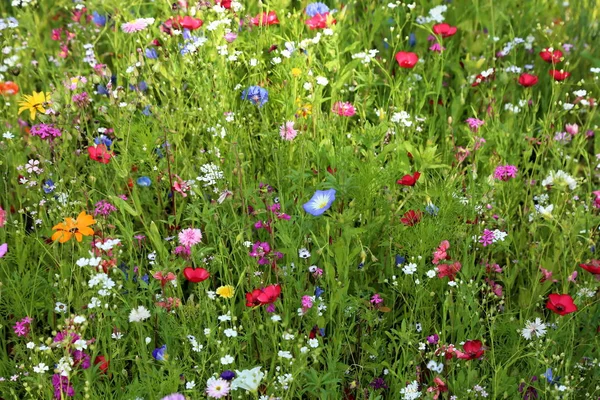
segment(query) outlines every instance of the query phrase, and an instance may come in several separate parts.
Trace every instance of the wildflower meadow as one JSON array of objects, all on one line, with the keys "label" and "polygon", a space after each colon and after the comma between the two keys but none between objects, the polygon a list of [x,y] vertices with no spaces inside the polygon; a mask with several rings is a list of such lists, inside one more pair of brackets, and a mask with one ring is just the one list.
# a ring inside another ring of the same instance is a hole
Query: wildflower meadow
[{"label": "wildflower meadow", "polygon": [[200,399],[333,400],[600,399],[600,114],[600,3],[590,0],[324,0],[5,0],[0,7],[0,399],[59,399],[192,400]]}]

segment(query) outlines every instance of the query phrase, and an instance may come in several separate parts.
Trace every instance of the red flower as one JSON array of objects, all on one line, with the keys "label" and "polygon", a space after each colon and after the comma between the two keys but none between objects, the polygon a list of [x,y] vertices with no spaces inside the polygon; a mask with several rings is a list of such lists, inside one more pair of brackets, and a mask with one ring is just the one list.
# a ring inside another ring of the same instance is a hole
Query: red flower
[{"label": "red flower", "polygon": [[415,53],[410,52],[406,52],[400,51],[395,56],[396,60],[401,68],[413,68],[416,64],[417,63],[419,58],[418,57]]},{"label": "red flower", "polygon": [[186,267],[183,271],[184,277],[189,281],[194,283],[198,283],[203,281],[209,278],[210,275],[208,271],[202,268],[197,268],[195,269],[190,267]]},{"label": "red flower", "polygon": [[164,22],[162,27],[164,32],[170,33],[170,30],[174,28],[177,29],[183,29],[194,30],[199,29],[203,24],[203,20],[199,19],[188,16],[176,16],[178,17],[173,17]]},{"label": "red flower", "polygon": [[281,292],[281,287],[278,283],[277,285],[272,285],[265,287],[257,297],[257,299],[260,303],[262,305],[270,304],[275,302],[279,296]]},{"label": "red flower", "polygon": [[260,306],[261,304],[258,299],[258,296],[262,293],[260,289],[255,289],[250,293],[246,293],[246,305],[247,307],[251,307]]},{"label": "red flower", "polygon": [[580,267],[589,272],[595,275],[600,275],[600,260],[592,260],[587,264],[580,264]]},{"label": "red flower", "polygon": [[318,29],[323,29],[327,28],[331,25],[336,24],[337,21],[331,17],[329,12],[321,14],[316,14],[309,19],[304,22],[311,30]]},{"label": "red flower", "polygon": [[565,315],[577,311],[577,306],[575,305],[571,296],[567,294],[550,294],[546,307],[552,311],[560,315]]},{"label": "red flower", "polygon": [[418,180],[421,174],[419,172],[415,172],[412,176],[410,175],[404,175],[401,179],[397,180],[397,184],[403,185],[406,186],[414,186]]},{"label": "red flower", "polygon": [[231,6],[232,0],[217,0],[215,1],[216,5],[220,6],[226,9],[231,9]]},{"label": "red flower", "polygon": [[485,76],[482,74],[478,74],[475,79],[471,86],[474,87],[480,86],[479,85],[479,84],[488,80],[491,80],[495,78],[495,69],[492,70],[494,71],[490,74],[486,76]]},{"label": "red flower", "polygon": [[110,364],[108,360],[106,360],[105,356],[100,355],[96,357],[94,361],[94,365],[99,365],[99,368],[102,373],[106,374],[108,370]]},{"label": "red flower", "polygon": [[557,81],[562,81],[569,77],[571,75],[570,73],[563,70],[559,70],[551,69],[549,72],[550,76],[551,76]]},{"label": "red flower", "polygon": [[433,26],[433,31],[436,35],[440,35],[444,38],[452,36],[457,32],[457,28],[445,23],[440,23],[442,24],[437,24]]},{"label": "red flower", "polygon": [[525,73],[521,74],[518,80],[519,84],[525,87],[529,87],[533,86],[538,83],[538,77],[534,75],[533,75]]},{"label": "red flower", "polygon": [[108,151],[107,147],[103,144],[98,144],[100,145],[92,146],[88,147],[88,152],[91,159],[104,164],[108,164],[110,160],[114,155],[114,154]]},{"label": "red flower", "polygon": [[467,360],[478,359],[483,356],[485,351],[483,347],[482,342],[478,340],[472,340],[465,342],[463,346],[464,352],[456,351],[456,352],[458,358]]},{"label": "red flower", "polygon": [[436,266],[438,276],[439,278],[448,277],[450,281],[454,281],[456,274],[460,271],[461,267],[461,263],[459,262],[455,262],[451,264],[440,264]]},{"label": "red flower", "polygon": [[417,224],[420,220],[422,216],[422,212],[420,211],[409,210],[409,211],[405,213],[401,219],[401,222],[405,225],[409,226],[413,226]]},{"label": "red flower", "polygon": [[542,59],[547,62],[555,64],[561,61],[563,54],[560,50],[555,50],[551,51],[550,47],[542,50],[539,54]]},{"label": "red flower", "polygon": [[14,95],[18,93],[19,91],[19,86],[15,83],[11,81],[6,81],[8,82],[0,82],[0,95]]},{"label": "red flower", "polygon": [[268,14],[265,12],[257,15],[257,16],[250,19],[251,23],[256,26],[267,26],[277,24],[279,24],[279,21],[276,15],[275,11],[270,11]]}]

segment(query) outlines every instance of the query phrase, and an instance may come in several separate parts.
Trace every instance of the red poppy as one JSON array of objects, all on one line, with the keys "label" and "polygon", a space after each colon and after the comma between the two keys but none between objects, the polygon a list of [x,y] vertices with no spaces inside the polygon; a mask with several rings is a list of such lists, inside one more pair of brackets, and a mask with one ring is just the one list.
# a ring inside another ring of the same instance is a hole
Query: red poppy
[{"label": "red poppy", "polygon": [[189,281],[194,283],[198,283],[203,281],[209,278],[210,275],[208,271],[203,268],[197,268],[195,269],[191,267],[186,267],[183,271],[184,277]]},{"label": "red poppy", "polygon": [[215,1],[216,5],[220,6],[226,9],[231,9],[231,6],[232,0],[217,0]]},{"label": "red poppy", "polygon": [[444,38],[452,36],[457,32],[457,28],[445,23],[440,23],[442,24],[437,24],[433,26],[433,31],[436,35],[440,35]]},{"label": "red poppy", "polygon": [[600,275],[600,260],[592,260],[587,264],[580,264],[580,267],[589,272],[595,275]]},{"label": "red poppy", "polygon": [[401,222],[405,225],[409,226],[413,226],[417,224],[420,220],[422,216],[422,212],[420,211],[409,210],[409,211],[405,213],[401,219]]},{"label": "red poppy", "polygon": [[106,358],[105,356],[101,355],[100,355],[96,357],[94,361],[94,365],[99,365],[99,368],[102,373],[106,374],[108,370],[110,363]]},{"label": "red poppy", "polygon": [[91,159],[104,164],[108,164],[110,160],[114,155],[113,153],[108,151],[107,147],[103,143],[98,145],[88,147],[88,152]]},{"label": "red poppy", "polygon": [[247,307],[251,307],[260,306],[261,304],[258,299],[258,296],[262,293],[260,289],[255,289],[250,293],[246,293],[246,305]]},{"label": "red poppy", "polygon": [[467,360],[478,359],[483,356],[485,351],[483,347],[482,342],[478,340],[472,340],[465,342],[463,346],[464,352],[456,351],[456,352],[458,358]]},{"label": "red poppy", "polygon": [[6,81],[8,82],[0,82],[0,95],[14,95],[18,93],[19,92],[19,88],[17,84],[11,81]]},{"label": "red poppy", "polygon": [[309,19],[304,22],[311,30],[318,29],[323,29],[327,28],[331,25],[336,24],[337,21],[331,17],[329,12],[321,14],[316,14]]},{"label": "red poppy", "polygon": [[397,180],[397,184],[399,184],[405,186],[414,186],[418,180],[420,176],[420,172],[416,172],[412,175],[404,175],[401,179]]},{"label": "red poppy", "polygon": [[177,16],[177,24],[181,26],[183,28],[190,30],[194,30],[198,29],[203,25],[203,21],[201,19],[195,18],[189,16],[185,16],[183,17],[179,16],[178,18]]},{"label": "red poppy", "polygon": [[265,287],[257,297],[257,299],[260,303],[262,305],[270,304],[275,302],[279,296],[281,292],[281,287],[278,283],[277,285],[272,285]]},{"label": "red poppy", "polygon": [[250,19],[250,21],[253,25],[258,26],[267,26],[277,24],[279,24],[279,21],[275,12],[276,11],[271,11],[268,13],[264,12]]},{"label": "red poppy", "polygon": [[563,58],[563,53],[559,50],[552,50],[551,48],[547,48],[542,50],[539,54],[542,59],[547,62],[555,64],[561,61],[562,56]]},{"label": "red poppy", "polygon": [[396,52],[395,58],[401,68],[407,68],[409,69],[414,67],[418,61],[419,60],[418,56],[414,53],[412,52],[405,52],[401,51],[397,53]]},{"label": "red poppy", "polygon": [[450,281],[454,281],[457,273],[460,271],[461,267],[461,263],[459,262],[455,262],[451,264],[441,264],[437,265],[436,270],[437,268],[437,274],[439,278],[448,277]]},{"label": "red poppy", "polygon": [[563,70],[559,70],[551,69],[549,72],[550,76],[551,76],[557,81],[562,81],[569,77],[571,75],[570,73]]},{"label": "red poppy", "polygon": [[536,85],[538,82],[538,77],[534,75],[533,75],[525,73],[521,74],[518,80],[519,84],[525,87],[530,87]]},{"label": "red poppy", "polygon": [[550,294],[546,307],[552,311],[560,315],[565,315],[577,311],[577,306],[575,305],[571,296],[567,294]]}]

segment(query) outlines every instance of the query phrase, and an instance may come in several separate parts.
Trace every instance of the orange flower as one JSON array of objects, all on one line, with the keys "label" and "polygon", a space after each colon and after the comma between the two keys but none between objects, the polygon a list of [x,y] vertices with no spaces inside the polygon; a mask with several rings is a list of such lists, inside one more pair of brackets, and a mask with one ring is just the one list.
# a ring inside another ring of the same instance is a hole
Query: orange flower
[{"label": "orange flower", "polygon": [[77,241],[81,242],[83,236],[89,236],[94,234],[94,230],[88,227],[96,222],[91,215],[86,214],[86,212],[82,211],[75,220],[69,217],[65,218],[65,221],[55,225],[52,229],[57,231],[51,236],[53,241],[59,240],[60,244],[69,241],[74,234]]}]

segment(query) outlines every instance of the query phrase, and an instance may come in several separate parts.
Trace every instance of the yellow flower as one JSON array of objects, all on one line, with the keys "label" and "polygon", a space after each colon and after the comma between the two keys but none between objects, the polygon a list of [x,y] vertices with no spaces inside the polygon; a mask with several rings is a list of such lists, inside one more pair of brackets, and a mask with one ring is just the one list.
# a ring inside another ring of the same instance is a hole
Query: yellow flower
[{"label": "yellow flower", "polygon": [[52,236],[52,240],[54,241],[58,240],[60,243],[64,243],[70,240],[73,234],[78,242],[82,241],[83,236],[89,236],[94,234],[94,229],[88,227],[96,222],[91,215],[86,214],[86,212],[82,211],[75,220],[69,217],[65,218],[65,222],[62,222],[54,226],[52,229],[57,231]]},{"label": "yellow flower", "polygon": [[234,287],[230,285],[220,286],[216,291],[216,295],[217,294],[224,298],[232,298],[234,295]]},{"label": "yellow flower", "polygon": [[20,107],[17,114],[21,114],[24,110],[29,110],[30,114],[30,119],[35,121],[36,113],[38,112],[45,113],[45,107],[50,101],[50,93],[38,92],[34,91],[32,95],[24,95],[24,100],[18,103]]},{"label": "yellow flower", "polygon": [[291,72],[293,77],[297,77],[301,75],[302,71],[300,68],[292,68]]}]

